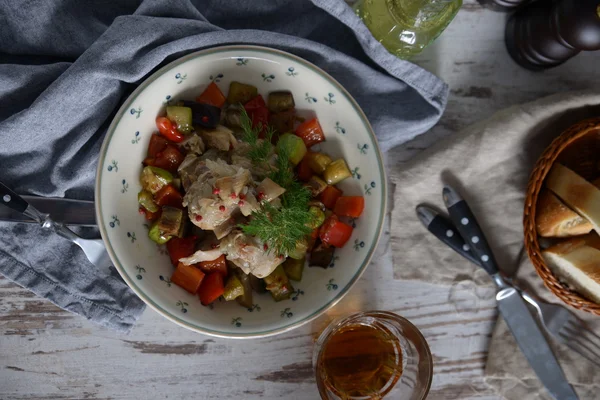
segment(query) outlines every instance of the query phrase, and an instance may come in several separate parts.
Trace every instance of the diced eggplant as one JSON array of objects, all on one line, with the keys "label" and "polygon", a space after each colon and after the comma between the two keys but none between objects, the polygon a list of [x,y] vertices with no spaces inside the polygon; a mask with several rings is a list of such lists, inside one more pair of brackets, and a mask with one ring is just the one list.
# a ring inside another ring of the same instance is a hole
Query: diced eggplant
[{"label": "diced eggplant", "polygon": [[271,274],[264,278],[266,285],[266,289],[271,292],[273,299],[278,302],[286,299],[290,298],[291,294],[294,290],[283,268],[280,264]]},{"label": "diced eggplant", "polygon": [[298,259],[288,258],[283,264],[283,268],[288,278],[299,282],[302,278],[303,271],[306,260],[306,258],[302,257],[304,258]]},{"label": "diced eggplant", "polygon": [[250,276],[244,273],[241,269],[236,269],[235,273],[239,280],[242,286],[244,291],[242,295],[236,298],[236,301],[242,306],[250,310],[253,306],[253,299],[252,288],[250,278]]},{"label": "diced eggplant", "polygon": [[309,152],[306,156],[308,160],[308,164],[312,171],[317,174],[322,175],[325,171],[328,165],[331,164],[332,160],[329,156],[323,153],[315,152]]},{"label": "diced eggplant", "polygon": [[143,168],[140,180],[143,189],[153,194],[157,193],[161,189],[166,185],[173,181],[173,175],[169,172],[161,168],[156,167],[152,166],[147,166]]},{"label": "diced eggplant", "polygon": [[177,124],[177,129],[182,133],[188,133],[193,130],[192,117],[192,109],[188,107],[180,106],[167,106],[166,109],[167,118],[171,121]]},{"label": "diced eggplant", "polygon": [[252,275],[248,275],[251,286],[254,291],[258,293],[265,293],[267,292],[266,285],[263,279],[257,278],[256,276]]},{"label": "diced eggplant", "polygon": [[230,301],[244,295],[244,288],[239,278],[235,274],[231,274],[231,276],[229,277],[225,286],[223,296],[226,301]]},{"label": "diced eggplant", "polygon": [[168,206],[164,206],[162,209],[161,215],[157,223],[159,231],[160,231],[162,236],[176,236],[181,233],[184,219],[183,218],[183,210],[173,207]]},{"label": "diced eggplant", "polygon": [[234,81],[232,81],[230,85],[227,100],[229,104],[237,104],[239,103],[244,104],[248,102],[258,95],[258,91],[255,86],[249,85]]},{"label": "diced eggplant", "polygon": [[241,128],[241,118],[242,110],[245,110],[241,104],[233,104],[228,106],[223,115],[222,119],[222,123],[226,126],[230,128]]},{"label": "diced eggplant", "polygon": [[159,209],[158,205],[154,202],[152,194],[148,191],[147,190],[143,190],[138,193],[138,203],[145,209],[153,213],[156,213]]},{"label": "diced eggplant", "polygon": [[276,113],[270,114],[269,119],[269,126],[273,128],[276,133],[280,134],[289,133],[294,131],[294,124],[296,120],[295,109],[290,110]]},{"label": "diced eggplant", "polygon": [[338,159],[338,160],[331,162],[326,168],[323,175],[327,183],[331,185],[335,185],[343,180],[352,176],[352,175],[346,163],[343,159]]},{"label": "diced eggplant", "polygon": [[268,108],[271,113],[277,113],[290,110],[294,108],[295,104],[293,96],[291,92],[287,91],[276,91],[269,93],[268,99]]},{"label": "diced eggplant", "polygon": [[308,188],[311,193],[312,197],[316,197],[321,193],[327,188],[327,183],[317,176],[312,176],[309,180],[304,186]]},{"label": "diced eggplant", "polygon": [[334,252],[334,248],[325,246],[321,243],[311,252],[309,266],[316,266],[324,268],[328,268],[332,261]]},{"label": "diced eggplant", "polygon": [[221,116],[221,108],[212,105],[200,103],[192,101],[183,101],[183,105],[190,108],[192,111],[192,124],[195,126],[199,126],[210,129],[215,128],[219,124]]}]

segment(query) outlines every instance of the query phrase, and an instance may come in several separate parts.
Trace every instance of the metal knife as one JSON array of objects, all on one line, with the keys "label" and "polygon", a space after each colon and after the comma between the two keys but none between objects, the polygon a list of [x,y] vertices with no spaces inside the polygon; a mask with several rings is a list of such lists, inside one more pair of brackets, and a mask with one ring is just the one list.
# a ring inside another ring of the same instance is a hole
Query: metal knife
[{"label": "metal knife", "polygon": [[[96,219],[94,201],[64,199],[66,198],[48,198],[44,197],[23,195],[22,198],[41,212],[45,214],[50,214],[55,221],[66,225],[77,226],[97,226]],[[0,221],[4,221],[24,223],[37,223],[37,222],[7,207],[0,207]]]},{"label": "metal knife", "polygon": [[501,276],[494,256],[480,227],[468,205],[452,187],[445,186],[443,190],[443,198],[452,221],[465,242],[470,246],[470,250],[481,266],[492,278],[497,287],[496,298],[499,310],[516,340],[521,350],[538,377],[552,396],[558,400],[577,400],[578,398],[565,376],[551,349],[517,289],[507,284]]}]

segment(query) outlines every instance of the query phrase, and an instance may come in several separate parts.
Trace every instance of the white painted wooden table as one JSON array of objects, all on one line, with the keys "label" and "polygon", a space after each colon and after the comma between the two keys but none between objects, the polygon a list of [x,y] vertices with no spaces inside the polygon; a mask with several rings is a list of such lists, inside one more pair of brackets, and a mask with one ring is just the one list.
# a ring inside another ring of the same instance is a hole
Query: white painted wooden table
[{"label": "white painted wooden table", "polygon": [[[327,316],[287,334],[262,340],[236,341],[209,338],[181,328],[148,309],[130,335],[121,335],[93,325],[82,318],[61,310],[50,303],[0,277],[0,399],[67,399],[75,398],[98,399],[260,399],[318,399],[310,359],[315,337],[331,317],[358,310],[385,309],[404,315],[421,329],[430,345],[435,360],[434,377],[429,399],[498,399],[482,380],[491,331],[497,315],[493,300],[480,302],[478,308],[457,312],[448,300],[449,288],[420,283],[393,281],[391,269],[375,259],[355,288]],[[507,106],[561,91],[600,87],[596,66],[600,60],[600,54],[584,54],[556,69],[541,73],[531,73],[516,66],[507,55],[503,43],[504,15],[485,10],[474,0],[466,0],[463,8],[445,33],[415,61],[448,82],[452,89],[446,113],[439,124],[428,133],[390,154],[390,168],[441,138],[454,132]]]}]

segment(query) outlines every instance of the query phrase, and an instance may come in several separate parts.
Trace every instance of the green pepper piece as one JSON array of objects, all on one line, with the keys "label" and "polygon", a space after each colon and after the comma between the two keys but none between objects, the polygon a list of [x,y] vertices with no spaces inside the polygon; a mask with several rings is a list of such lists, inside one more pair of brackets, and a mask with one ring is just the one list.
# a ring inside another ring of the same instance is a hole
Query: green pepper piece
[{"label": "green pepper piece", "polygon": [[255,276],[251,275],[248,275],[239,269],[235,271],[239,280],[243,287],[244,291],[242,295],[236,298],[236,302],[242,306],[248,309],[252,309],[253,305],[253,298],[251,282],[251,278]]},{"label": "green pepper piece", "polygon": [[192,131],[193,129],[192,109],[190,107],[178,106],[167,106],[166,108],[167,118],[173,122],[175,122],[179,131],[186,134]]},{"label": "green pepper piece", "polygon": [[230,301],[235,299],[240,296],[244,296],[244,288],[241,282],[238,277],[233,273],[229,278],[225,286],[223,296],[226,301]]},{"label": "green pepper piece", "polygon": [[173,175],[169,172],[163,169],[157,167],[151,166],[147,166],[143,168],[140,180],[143,190],[146,190],[153,194],[157,193],[161,188],[173,181]]},{"label": "green pepper piece", "polygon": [[238,82],[232,81],[230,85],[227,100],[229,104],[235,104],[239,103],[244,104],[248,102],[258,95],[258,91],[256,87]]},{"label": "green pepper piece", "polygon": [[154,202],[152,194],[148,191],[147,190],[143,190],[138,193],[138,203],[145,209],[153,213],[157,212],[159,209],[158,205]]},{"label": "green pepper piece", "polygon": [[150,239],[158,244],[164,244],[170,240],[172,238],[169,236],[164,236],[161,232],[158,226],[158,222],[155,222],[151,227],[148,233],[148,235]]},{"label": "green pepper piece", "polygon": [[302,139],[294,134],[287,133],[281,136],[277,144],[277,149],[280,153],[284,148],[287,153],[290,161],[293,165],[297,165],[307,153],[307,148]]},{"label": "green pepper piece", "polygon": [[296,281],[300,281],[302,277],[303,271],[305,264],[306,258],[298,259],[289,258],[282,264],[285,273],[290,279]]},{"label": "green pepper piece", "polygon": [[271,292],[273,299],[278,302],[289,298],[294,290],[282,266],[283,265],[279,265],[271,274],[264,278],[267,290]]}]

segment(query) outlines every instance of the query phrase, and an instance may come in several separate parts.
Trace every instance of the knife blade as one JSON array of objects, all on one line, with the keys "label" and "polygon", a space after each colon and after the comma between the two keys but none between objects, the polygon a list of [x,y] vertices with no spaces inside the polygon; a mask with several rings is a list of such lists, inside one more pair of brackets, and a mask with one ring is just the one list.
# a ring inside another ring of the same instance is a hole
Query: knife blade
[{"label": "knife blade", "polygon": [[[53,220],[66,225],[77,226],[87,226],[92,227],[97,225],[95,211],[94,202],[85,200],[77,200],[61,198],[50,198],[44,197],[23,195],[21,197],[38,210],[43,213],[50,214]],[[0,221],[27,223],[37,223],[37,222],[7,207],[0,207]]]},{"label": "knife blade", "polygon": [[558,362],[540,329],[527,307],[524,300],[515,288],[507,284],[500,274],[495,258],[479,225],[468,205],[453,188],[446,186],[443,190],[443,198],[451,219],[461,236],[470,247],[474,257],[479,261],[479,265],[491,276],[498,288],[496,298],[499,310],[524,355],[540,380],[552,396],[558,400],[578,400],[577,395],[567,380]]}]

